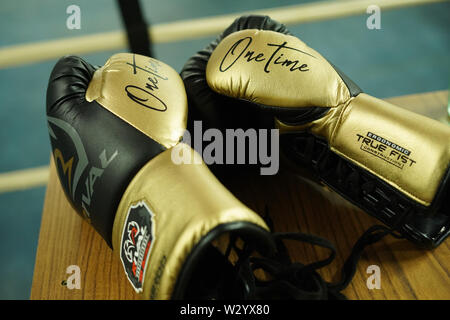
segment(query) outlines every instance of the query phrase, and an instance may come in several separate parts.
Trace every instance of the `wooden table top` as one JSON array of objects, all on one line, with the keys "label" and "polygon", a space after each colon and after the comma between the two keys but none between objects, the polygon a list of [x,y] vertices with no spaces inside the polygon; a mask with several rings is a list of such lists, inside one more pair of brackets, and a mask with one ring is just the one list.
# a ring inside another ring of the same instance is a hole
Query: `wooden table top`
[{"label": "wooden table top", "polygon": [[[58,180],[53,161],[51,161],[49,178],[43,212],[31,294],[31,299],[139,299],[126,278],[119,259],[90,225],[82,220],[73,210],[66,199]],[[304,179],[283,168],[276,176],[260,176],[253,179],[242,179],[242,177],[229,177],[224,183],[238,198],[256,212],[263,213],[266,205],[270,208],[270,214],[274,224],[275,231],[299,231],[316,234],[329,240],[334,243],[338,251],[335,262],[319,271],[327,281],[336,280],[340,270],[354,243],[367,228],[379,222],[336,194]],[[399,240],[389,236],[366,248],[360,260],[356,274],[349,286],[345,289],[344,294],[350,299],[450,299],[450,240],[445,241],[436,249],[429,251],[418,248],[406,240]],[[446,108],[448,101],[448,91],[433,92],[392,98],[387,100],[397,105],[437,119],[446,119]],[[301,244],[288,244],[293,259],[304,263],[315,261],[326,256],[327,252],[319,248]],[[67,268],[72,265],[79,265],[81,273],[81,289],[70,289],[63,283],[68,277]],[[368,289],[366,281],[372,274],[367,272],[367,268],[373,264],[380,268],[381,289]]]}]

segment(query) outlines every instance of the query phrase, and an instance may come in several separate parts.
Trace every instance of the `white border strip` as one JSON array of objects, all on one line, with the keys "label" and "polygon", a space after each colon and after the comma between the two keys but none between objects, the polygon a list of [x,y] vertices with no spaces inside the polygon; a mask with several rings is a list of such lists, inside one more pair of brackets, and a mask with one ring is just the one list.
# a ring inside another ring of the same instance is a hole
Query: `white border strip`
[{"label": "white border strip", "polygon": [[[216,35],[220,33],[234,21],[238,16],[249,14],[258,14],[267,15],[285,24],[295,24],[336,18],[365,13],[369,5],[377,5],[383,10],[409,6],[441,2],[445,2],[449,0],[344,0],[340,1],[324,1],[291,6],[237,13],[225,15],[154,25],[148,29],[153,43],[165,43],[183,40],[187,40]],[[110,50],[114,50],[126,48],[127,44],[126,32],[121,31],[100,33],[84,36],[18,45],[0,48],[0,68],[15,66],[27,63],[33,63],[58,58],[67,54],[85,54]]]}]

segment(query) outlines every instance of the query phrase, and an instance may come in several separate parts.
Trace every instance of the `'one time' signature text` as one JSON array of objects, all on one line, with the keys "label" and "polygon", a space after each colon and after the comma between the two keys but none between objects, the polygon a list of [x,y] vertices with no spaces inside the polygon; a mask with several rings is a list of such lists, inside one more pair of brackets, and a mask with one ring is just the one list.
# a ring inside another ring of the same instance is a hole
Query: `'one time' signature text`
[{"label": "'one time' signature text", "polygon": [[224,72],[231,68],[237,61],[241,59],[246,62],[255,62],[257,63],[264,62],[264,71],[269,74],[271,65],[279,65],[286,68],[291,72],[296,71],[305,72],[310,70],[308,64],[302,63],[297,59],[291,60],[283,56],[288,52],[292,53],[294,51],[315,58],[313,55],[299,49],[287,46],[287,42],[285,41],[280,44],[267,43],[267,46],[275,48],[269,57],[266,53],[260,52],[259,53],[249,49],[250,45],[253,41],[252,37],[245,37],[235,42],[229,49],[223,58],[218,69],[222,72]]}]

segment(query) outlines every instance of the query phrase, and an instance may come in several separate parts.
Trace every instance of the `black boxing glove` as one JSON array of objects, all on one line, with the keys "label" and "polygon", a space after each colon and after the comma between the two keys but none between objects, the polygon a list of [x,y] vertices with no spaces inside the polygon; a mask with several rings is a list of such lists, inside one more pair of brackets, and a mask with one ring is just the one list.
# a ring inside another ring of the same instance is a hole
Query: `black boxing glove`
[{"label": "black boxing glove", "polygon": [[202,119],[205,127],[229,128],[242,127],[279,128],[281,150],[292,162],[315,173],[318,179],[367,212],[398,231],[415,243],[427,247],[437,247],[450,233],[450,128],[442,123],[400,108],[366,94],[343,73],[314,50],[290,33],[283,25],[264,16],[246,16],[238,19],[215,40],[186,63],[181,73],[189,99],[193,120]]},{"label": "black boxing glove", "polygon": [[[262,252],[273,250],[274,242],[266,224],[261,217],[246,207],[219,183],[198,155],[188,145],[179,142],[185,130],[187,113],[187,101],[182,80],[172,68],[152,58],[130,54],[118,54],[111,57],[103,67],[97,69],[76,56],[70,56],[60,59],[51,73],[47,94],[47,117],[52,150],[60,182],[68,199],[78,213],[89,222],[120,257],[126,274],[134,289],[146,299],[240,297],[240,291],[236,289],[234,269],[225,256],[212,247],[212,243],[220,244],[219,240],[229,233],[240,236],[244,240],[255,244]],[[172,160],[181,153],[192,157],[192,164],[177,164]],[[208,286],[201,285],[209,281]]]}]

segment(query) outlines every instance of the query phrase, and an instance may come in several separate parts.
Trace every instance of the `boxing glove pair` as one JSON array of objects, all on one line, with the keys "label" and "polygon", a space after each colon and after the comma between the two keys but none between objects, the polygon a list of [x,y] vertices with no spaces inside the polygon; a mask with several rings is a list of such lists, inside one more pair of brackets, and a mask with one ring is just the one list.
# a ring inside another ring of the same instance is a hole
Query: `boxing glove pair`
[{"label": "boxing glove pair", "polygon": [[403,109],[366,94],[341,71],[319,53],[291,34],[285,26],[265,16],[246,16],[239,18],[210,44],[191,58],[185,65],[181,73],[189,98],[190,113],[194,120],[202,120],[204,127],[223,128],[279,128],[281,153],[296,167],[315,174],[315,178],[414,243],[429,248],[437,247],[450,233],[450,128],[439,122]]},{"label": "boxing glove pair", "polygon": [[[297,264],[292,267],[281,240],[292,235],[271,233],[266,221],[235,198],[213,175],[197,153],[189,146],[181,142],[186,126],[187,116],[187,99],[182,79],[171,67],[155,59],[133,54],[115,54],[101,67],[95,67],[76,56],[62,57],[55,66],[50,76],[47,93],[47,117],[53,157],[61,185],[67,198],[77,212],[92,225],[119,257],[125,274],[134,290],[147,299],[160,299],[295,298],[320,299],[343,298],[339,291],[331,289],[314,270],[330,262],[335,254],[334,247],[328,242],[313,236],[295,235],[294,240],[304,241],[327,248],[332,252],[326,261],[310,265]],[[270,281],[263,281],[254,276],[255,268],[268,270],[272,275]],[[178,164],[172,160],[176,157],[190,158],[192,162]],[[274,256],[278,257],[276,267],[271,262]],[[260,254],[258,258],[253,256],[256,251]]]}]

